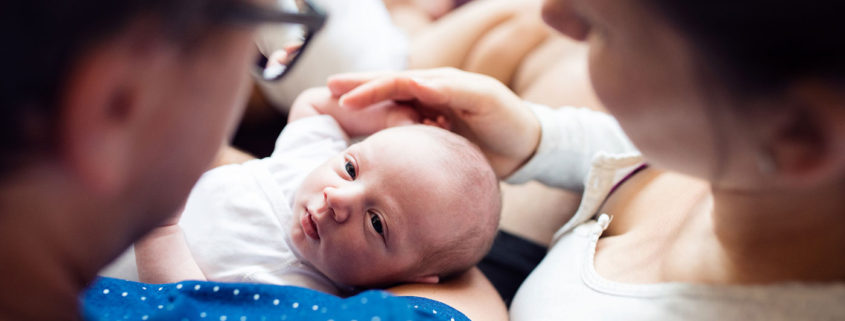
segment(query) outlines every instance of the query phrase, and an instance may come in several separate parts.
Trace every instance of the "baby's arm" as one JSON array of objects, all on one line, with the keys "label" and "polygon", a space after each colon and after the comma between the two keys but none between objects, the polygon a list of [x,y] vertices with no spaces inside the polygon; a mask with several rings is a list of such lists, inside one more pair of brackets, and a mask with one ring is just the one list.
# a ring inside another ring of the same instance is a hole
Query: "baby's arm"
[{"label": "baby's arm", "polygon": [[140,281],[146,283],[171,283],[186,280],[206,280],[205,276],[194,259],[189,249],[183,233],[178,224],[178,216],[154,229],[142,239],[135,243],[134,248]]},{"label": "baby's arm", "polygon": [[288,122],[292,122],[302,118],[319,115],[330,115],[335,119],[346,134],[352,137],[365,136],[390,127],[420,123],[420,115],[410,107],[397,104],[393,102],[384,102],[369,108],[357,110],[351,110],[339,107],[338,97],[333,97],[327,87],[317,87],[305,91],[297,97],[290,109]]}]

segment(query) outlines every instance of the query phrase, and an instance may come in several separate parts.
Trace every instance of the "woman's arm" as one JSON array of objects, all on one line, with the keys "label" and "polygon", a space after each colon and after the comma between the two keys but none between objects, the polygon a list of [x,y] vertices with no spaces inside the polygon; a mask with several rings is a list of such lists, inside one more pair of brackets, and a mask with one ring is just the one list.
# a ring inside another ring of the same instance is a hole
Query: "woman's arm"
[{"label": "woman's arm", "polygon": [[470,2],[436,21],[413,39],[409,67],[415,69],[442,67],[454,67],[466,71],[484,74],[495,78],[505,84],[510,86],[523,61],[550,36],[549,29],[540,18],[541,1],[531,0],[514,1],[508,0],[487,0]]},{"label": "woman's arm", "polygon": [[473,268],[458,277],[436,284],[406,284],[387,289],[393,294],[401,296],[414,296],[423,297],[438,301],[448,305],[463,313],[471,320],[487,320],[491,321],[508,320],[508,312],[504,303],[493,286],[481,272],[478,268]]},{"label": "woman's arm", "polygon": [[422,114],[439,113],[447,118],[454,131],[476,143],[485,154],[499,177],[514,182],[524,182],[535,178],[548,185],[570,189],[580,189],[592,158],[599,150],[615,153],[636,151],[615,120],[607,114],[586,109],[564,108],[556,110],[524,102],[501,83],[489,77],[447,68],[388,73],[350,74],[334,76],[329,81],[329,87],[335,95],[340,95],[340,105],[352,109],[360,109],[381,101],[390,100],[410,101]]},{"label": "woman's arm", "polygon": [[451,68],[383,73],[365,73],[336,75],[329,79],[328,85],[333,94],[340,97],[339,104],[348,109],[364,109],[376,103],[387,101],[402,101],[430,119],[445,117],[452,131],[469,139],[479,146],[500,178],[507,177],[527,161],[536,149],[540,136],[540,124],[529,109],[525,108],[521,99],[500,82],[488,76],[465,72]]},{"label": "woman's arm", "polygon": [[583,185],[595,155],[601,152],[616,154],[623,153],[633,153],[637,151],[614,118],[608,114],[584,108],[566,107],[555,109],[545,106],[532,104],[530,107],[540,121],[542,130],[540,142],[533,156],[517,171],[507,178],[508,183],[524,183],[535,179],[546,185],[571,190],[579,191],[583,189]]}]

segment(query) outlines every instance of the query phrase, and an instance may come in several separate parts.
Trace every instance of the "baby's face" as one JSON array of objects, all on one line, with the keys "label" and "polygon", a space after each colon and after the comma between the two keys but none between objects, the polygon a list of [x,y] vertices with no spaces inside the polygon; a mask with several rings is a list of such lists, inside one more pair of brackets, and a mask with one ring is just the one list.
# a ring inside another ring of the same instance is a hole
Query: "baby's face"
[{"label": "baby's face", "polygon": [[472,224],[467,217],[452,214],[453,203],[462,201],[460,192],[451,183],[455,178],[446,167],[446,149],[436,145],[436,141],[418,130],[397,128],[379,133],[335,156],[309,174],[297,193],[293,209],[295,221],[292,227],[291,236],[294,244],[306,261],[335,281],[346,285],[375,286],[399,282],[414,282],[427,275],[408,275],[432,245],[454,238],[461,224]]}]

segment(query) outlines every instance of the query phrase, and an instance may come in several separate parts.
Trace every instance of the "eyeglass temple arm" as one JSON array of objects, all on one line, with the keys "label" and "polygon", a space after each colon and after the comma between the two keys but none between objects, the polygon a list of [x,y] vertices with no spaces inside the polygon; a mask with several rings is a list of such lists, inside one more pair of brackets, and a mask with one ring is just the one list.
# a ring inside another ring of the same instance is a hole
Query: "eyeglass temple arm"
[{"label": "eyeglass temple arm", "polygon": [[239,1],[229,2],[224,11],[228,11],[225,16],[231,17],[235,20],[245,20],[248,22],[273,22],[297,24],[301,24],[306,26],[313,32],[317,31],[324,25],[327,18],[326,14],[317,9],[307,1],[305,2],[310,12],[304,13],[292,13],[268,9],[263,7],[252,5]]}]

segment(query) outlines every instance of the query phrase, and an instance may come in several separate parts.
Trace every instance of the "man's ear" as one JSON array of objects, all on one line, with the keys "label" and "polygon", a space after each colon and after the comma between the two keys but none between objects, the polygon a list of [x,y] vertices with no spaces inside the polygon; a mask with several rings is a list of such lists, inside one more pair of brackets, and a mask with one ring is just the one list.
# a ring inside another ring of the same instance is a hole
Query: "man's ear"
[{"label": "man's ear", "polygon": [[135,144],[132,130],[145,89],[140,78],[141,68],[148,68],[151,62],[149,52],[139,52],[139,42],[151,38],[139,39],[143,28],[130,28],[116,37],[90,49],[72,63],[62,89],[59,104],[58,130],[59,156],[62,160],[87,187],[98,193],[117,194],[128,183]]},{"label": "man's ear", "polygon": [[439,276],[435,275],[427,275],[429,276],[416,277],[411,279],[410,282],[417,283],[431,284],[435,284],[439,283]]},{"label": "man's ear", "polygon": [[823,184],[823,180],[831,180],[841,181],[845,175],[845,94],[840,90],[826,84],[814,81],[801,83],[789,91],[790,108],[786,111],[786,117],[782,117],[771,139],[771,156],[777,171],[790,181],[803,185]]}]

